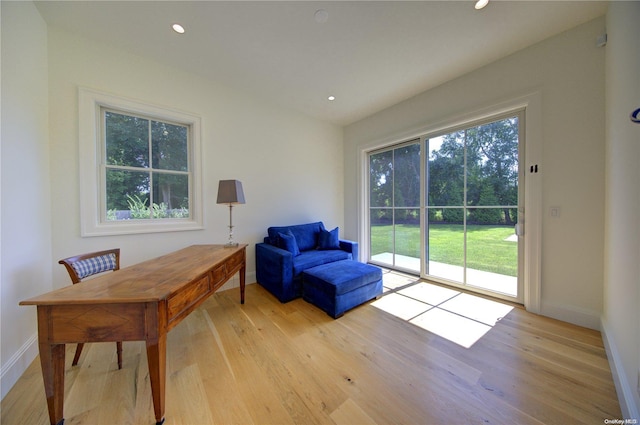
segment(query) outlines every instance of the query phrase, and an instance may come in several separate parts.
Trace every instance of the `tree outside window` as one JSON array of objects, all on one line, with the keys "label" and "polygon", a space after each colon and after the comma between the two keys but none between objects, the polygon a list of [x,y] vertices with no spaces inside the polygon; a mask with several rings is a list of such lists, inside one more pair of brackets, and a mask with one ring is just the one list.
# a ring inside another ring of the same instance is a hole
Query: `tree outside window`
[{"label": "tree outside window", "polygon": [[136,115],[103,109],[104,129],[104,169],[106,208],[106,221],[133,220],[190,219],[189,125],[166,122]]}]

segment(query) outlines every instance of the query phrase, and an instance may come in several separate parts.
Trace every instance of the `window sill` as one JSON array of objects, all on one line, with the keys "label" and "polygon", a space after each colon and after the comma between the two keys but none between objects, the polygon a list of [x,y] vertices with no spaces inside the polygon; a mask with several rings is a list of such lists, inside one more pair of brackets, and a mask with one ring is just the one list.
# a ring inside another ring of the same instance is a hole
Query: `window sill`
[{"label": "window sill", "polygon": [[86,226],[83,226],[81,233],[82,237],[134,234],[157,233],[201,230],[205,228],[200,223],[193,221],[173,221],[157,223],[141,222],[143,220],[131,220],[126,222],[120,221],[115,221],[112,223],[104,223]]}]

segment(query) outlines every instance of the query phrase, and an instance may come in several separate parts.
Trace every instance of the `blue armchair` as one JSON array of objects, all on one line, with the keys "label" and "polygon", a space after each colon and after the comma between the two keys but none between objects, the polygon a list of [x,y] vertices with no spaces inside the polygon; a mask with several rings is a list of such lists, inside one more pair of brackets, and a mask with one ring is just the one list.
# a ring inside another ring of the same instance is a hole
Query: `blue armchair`
[{"label": "blue armchair", "polygon": [[302,271],[309,268],[332,262],[344,260],[358,260],[358,242],[338,239],[338,227],[328,232],[321,221],[306,224],[272,227],[268,228],[268,236],[264,238],[264,242],[256,244],[256,281],[284,303],[302,296]]}]

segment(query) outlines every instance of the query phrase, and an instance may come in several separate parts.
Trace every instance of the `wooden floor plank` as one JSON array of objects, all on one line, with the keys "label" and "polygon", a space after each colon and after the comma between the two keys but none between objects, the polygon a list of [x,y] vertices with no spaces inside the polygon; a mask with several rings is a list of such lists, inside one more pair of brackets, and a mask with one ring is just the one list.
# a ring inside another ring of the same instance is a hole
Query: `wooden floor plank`
[{"label": "wooden floor plank", "polygon": [[[246,305],[239,304],[237,289],[217,293],[169,333],[167,345],[167,375],[166,424],[317,424],[338,425],[359,423],[368,425],[465,423],[470,424],[593,424],[622,417],[600,333],[529,313],[516,307],[468,349],[366,303],[335,320],[302,299],[283,304],[257,284],[246,286]],[[144,342],[125,342],[123,370],[116,369],[114,344],[86,344],[79,366],[69,366],[76,345],[68,345],[65,390],[65,424],[153,424],[154,418]],[[48,418],[39,362],[37,358],[2,401],[0,422],[4,425],[46,425]],[[394,288],[409,286],[416,278],[386,275]]]},{"label": "wooden floor plank", "polygon": [[377,422],[370,417],[352,400],[348,399],[331,414],[332,420],[338,425],[351,425],[355,424],[366,425],[377,425]]}]

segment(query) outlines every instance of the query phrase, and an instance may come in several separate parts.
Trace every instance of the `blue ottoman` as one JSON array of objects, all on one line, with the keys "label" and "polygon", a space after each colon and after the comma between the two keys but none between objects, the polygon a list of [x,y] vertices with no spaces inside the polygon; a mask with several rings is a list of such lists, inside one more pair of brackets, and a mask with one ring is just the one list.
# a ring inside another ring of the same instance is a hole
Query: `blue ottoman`
[{"label": "blue ottoman", "polygon": [[313,304],[321,309],[334,318],[340,317],[348,310],[353,308],[382,294],[382,272],[380,268],[352,260],[342,260],[317,266],[303,271],[302,295],[304,300]]}]

